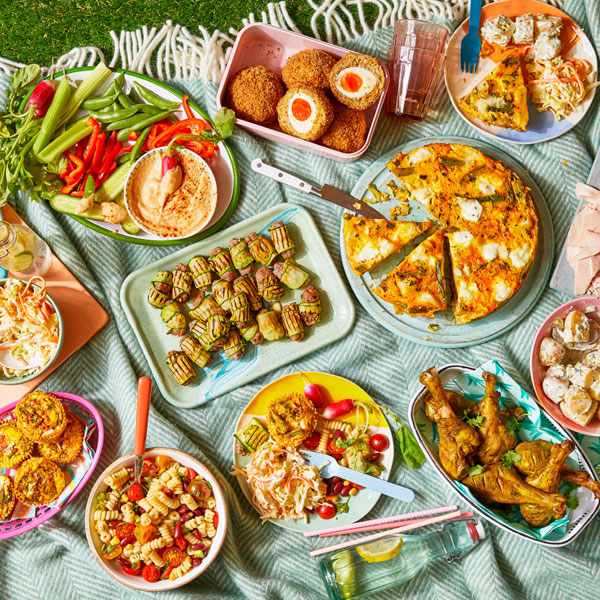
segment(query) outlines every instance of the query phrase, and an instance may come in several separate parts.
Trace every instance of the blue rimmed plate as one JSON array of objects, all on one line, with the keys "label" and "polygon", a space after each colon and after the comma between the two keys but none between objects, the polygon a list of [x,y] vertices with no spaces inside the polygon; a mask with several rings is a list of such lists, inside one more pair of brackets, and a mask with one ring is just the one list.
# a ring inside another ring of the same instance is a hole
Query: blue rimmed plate
[{"label": "blue rimmed plate", "polygon": [[[410,243],[405,251],[393,255],[375,268],[359,277],[353,273],[342,249],[342,261],[350,286],[361,304],[377,322],[399,336],[423,345],[445,348],[466,347],[483,343],[501,335],[517,324],[532,310],[543,291],[550,275],[554,249],[554,235],[551,217],[542,193],[535,182],[524,168],[505,153],[484,142],[458,137],[422,138],[400,145],[377,160],[365,171],[352,190],[352,196],[362,199],[368,191],[368,185],[372,184],[385,191],[385,184],[391,180],[399,185],[400,181],[386,168],[386,163],[400,152],[406,153],[416,148],[432,143],[462,144],[474,147],[493,159],[502,161],[504,165],[516,173],[530,190],[539,220],[538,244],[534,262],[522,286],[508,302],[489,315],[463,325],[457,325],[450,311],[441,312],[432,319],[395,313],[393,305],[385,302],[373,293],[372,289],[399,263],[415,245]],[[411,212],[404,220],[423,221],[432,217],[420,203],[410,201]],[[396,200],[375,204],[376,208],[385,215],[390,214],[390,210],[399,204]],[[344,249],[343,221],[340,227],[340,247]]]},{"label": "blue rimmed plate", "polygon": [[[522,538],[547,546],[558,547],[571,543],[591,521],[600,508],[600,502],[588,488],[578,487],[571,493],[580,501],[577,508],[568,510],[565,518],[538,529],[530,526],[523,520],[516,505],[485,505],[475,498],[469,489],[459,482],[449,478],[439,462],[437,429],[426,416],[424,410],[424,399],[428,391],[422,386],[410,402],[409,413],[411,426],[429,461],[446,483],[467,503],[491,523]],[[502,408],[521,406],[528,413],[516,435],[519,442],[541,439],[556,443],[569,439],[575,443],[575,449],[567,460],[569,466],[586,472],[597,480],[594,467],[575,438],[564,428],[541,409],[536,402],[494,359],[477,368],[461,365],[447,365],[439,369],[440,378],[445,389],[454,390],[478,402],[484,397],[485,387],[481,372],[486,371],[495,374]],[[600,465],[600,447],[594,450],[594,457]],[[565,492],[564,486],[559,492]]]}]

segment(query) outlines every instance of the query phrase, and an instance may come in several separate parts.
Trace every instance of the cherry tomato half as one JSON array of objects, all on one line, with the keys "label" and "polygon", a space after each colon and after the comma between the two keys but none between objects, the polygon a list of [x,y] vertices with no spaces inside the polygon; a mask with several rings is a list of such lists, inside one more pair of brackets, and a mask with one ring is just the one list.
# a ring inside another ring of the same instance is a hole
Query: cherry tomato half
[{"label": "cherry tomato half", "polygon": [[173,462],[172,458],[166,455],[156,455],[154,458],[155,462],[159,469],[166,468]]},{"label": "cherry tomato half", "polygon": [[120,523],[115,529],[116,536],[121,540],[122,540],[134,534],[135,527],[133,523]]},{"label": "cherry tomato half", "polygon": [[311,450],[315,450],[318,446],[320,439],[320,435],[316,430],[311,436],[304,440],[303,445],[306,449]]},{"label": "cherry tomato half", "polygon": [[158,529],[153,525],[144,526],[140,524],[135,526],[134,535],[137,541],[142,545],[146,543],[158,535]]},{"label": "cherry tomato half", "polygon": [[126,494],[129,500],[136,502],[140,500],[144,497],[144,490],[140,483],[135,483],[127,490]]},{"label": "cherry tomato half", "polygon": [[142,477],[155,477],[158,473],[158,468],[156,464],[153,460],[149,459],[144,459],[141,474]]},{"label": "cherry tomato half", "polygon": [[179,549],[183,551],[184,550],[185,550],[188,544],[186,539],[182,537],[175,539],[175,542]]},{"label": "cherry tomato half", "polygon": [[340,455],[344,453],[348,449],[338,447],[336,443],[335,444],[335,439],[336,438],[332,437],[328,440],[327,449],[328,447],[328,452],[333,455]]},{"label": "cherry tomato half", "polygon": [[152,564],[153,565],[145,565],[141,572],[143,579],[149,582],[153,583],[158,581],[160,576],[160,571],[156,566]]},{"label": "cherry tomato half", "polygon": [[102,555],[103,560],[111,560],[116,558],[121,555],[122,549],[120,545],[116,545],[113,550]]},{"label": "cherry tomato half", "polygon": [[389,440],[385,435],[377,433],[371,437],[370,444],[373,449],[378,452],[382,452],[386,450],[389,446]]},{"label": "cherry tomato half", "polygon": [[333,518],[337,512],[337,508],[333,502],[327,501],[322,504],[318,506],[317,511],[318,514],[322,519],[327,520]]},{"label": "cherry tomato half", "polygon": [[172,546],[167,548],[166,548],[163,554],[163,558],[166,562],[170,562],[172,566],[176,567],[180,565],[183,559],[183,554],[181,550],[176,547]]},{"label": "cherry tomato half", "polygon": [[202,479],[195,479],[188,485],[188,492],[197,500],[204,500],[211,496],[212,491],[206,481]]},{"label": "cherry tomato half", "polygon": [[124,573],[131,575],[137,575],[140,573],[141,569],[141,565],[137,565],[139,566],[136,568],[125,566],[122,567]]}]

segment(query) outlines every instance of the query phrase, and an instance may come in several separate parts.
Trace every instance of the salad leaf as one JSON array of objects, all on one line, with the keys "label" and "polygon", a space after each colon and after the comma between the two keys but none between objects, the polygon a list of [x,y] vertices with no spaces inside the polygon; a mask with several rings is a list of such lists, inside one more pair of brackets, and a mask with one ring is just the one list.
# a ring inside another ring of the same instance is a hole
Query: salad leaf
[{"label": "salad leaf", "polygon": [[216,114],[214,118],[214,127],[217,134],[223,139],[225,139],[231,136],[233,132],[236,118],[234,111],[223,106]]},{"label": "salad leaf", "polygon": [[469,425],[474,428],[479,428],[483,422],[484,417],[481,414],[475,417],[469,417],[467,410],[464,410],[464,413],[462,417],[462,420]]},{"label": "salad leaf", "polygon": [[504,418],[504,423],[509,434],[515,436],[516,432],[521,429],[522,423],[512,414],[511,414]]},{"label": "salad leaf", "polygon": [[425,463],[425,456],[413,434],[407,426],[401,421],[399,417],[386,407],[379,405],[380,409],[393,420],[397,428],[396,433],[402,455],[409,468],[416,469],[420,468]]},{"label": "salad leaf", "polygon": [[337,509],[337,513],[339,514],[344,513],[348,513],[349,511],[349,506],[350,496],[348,496],[345,502],[334,503]]},{"label": "salad leaf", "polygon": [[468,469],[467,474],[469,476],[473,476],[478,475],[484,472],[484,468],[481,464],[476,464]]},{"label": "salad leaf", "polygon": [[571,482],[566,482],[568,489],[566,493],[564,494],[567,501],[566,502],[567,507],[572,510],[576,509],[579,505],[579,501],[577,497],[573,495],[574,490],[581,486]]},{"label": "salad leaf", "polygon": [[517,451],[513,450],[509,450],[503,454],[501,458],[501,462],[505,469],[510,469],[516,463],[521,462],[521,455]]},{"label": "salad leaf", "polygon": [[41,75],[41,69],[39,65],[35,64],[30,64],[19,69],[12,74],[10,78],[10,82],[12,87],[17,93],[25,90],[33,85]]}]

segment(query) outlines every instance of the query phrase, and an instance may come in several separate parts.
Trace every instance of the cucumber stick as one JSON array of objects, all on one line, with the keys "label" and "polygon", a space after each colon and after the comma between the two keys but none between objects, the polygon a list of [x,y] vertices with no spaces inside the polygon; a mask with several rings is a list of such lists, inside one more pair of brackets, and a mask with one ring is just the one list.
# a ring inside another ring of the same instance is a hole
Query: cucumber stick
[{"label": "cucumber stick", "polygon": [[98,189],[96,192],[96,202],[114,201],[123,191],[127,177],[133,165],[129,162],[124,162],[118,166],[115,170]]},{"label": "cucumber stick", "polygon": [[62,194],[56,194],[50,201],[51,207],[58,212],[71,215],[78,216],[89,219],[99,221],[103,221],[105,220],[99,204],[95,204],[91,209],[81,214],[77,214],[77,209],[81,201],[80,199],[70,196]]}]

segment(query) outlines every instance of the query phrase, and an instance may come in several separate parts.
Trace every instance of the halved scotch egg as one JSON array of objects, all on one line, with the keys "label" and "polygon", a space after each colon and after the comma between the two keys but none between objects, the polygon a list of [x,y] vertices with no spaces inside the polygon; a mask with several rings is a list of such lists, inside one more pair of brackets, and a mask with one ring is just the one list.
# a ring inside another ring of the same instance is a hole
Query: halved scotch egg
[{"label": "halved scotch egg", "polygon": [[333,119],[333,109],[330,102],[323,92],[308,86],[300,86],[289,89],[278,104],[277,109],[279,125],[284,132],[307,141],[313,141],[319,139],[327,130]]},{"label": "halved scotch egg", "polygon": [[339,61],[334,66],[330,73],[330,81],[331,91],[338,101],[352,108],[359,110],[364,110],[376,102],[383,91],[385,83],[385,74],[382,67],[376,59],[370,56],[354,53],[348,53]]}]

